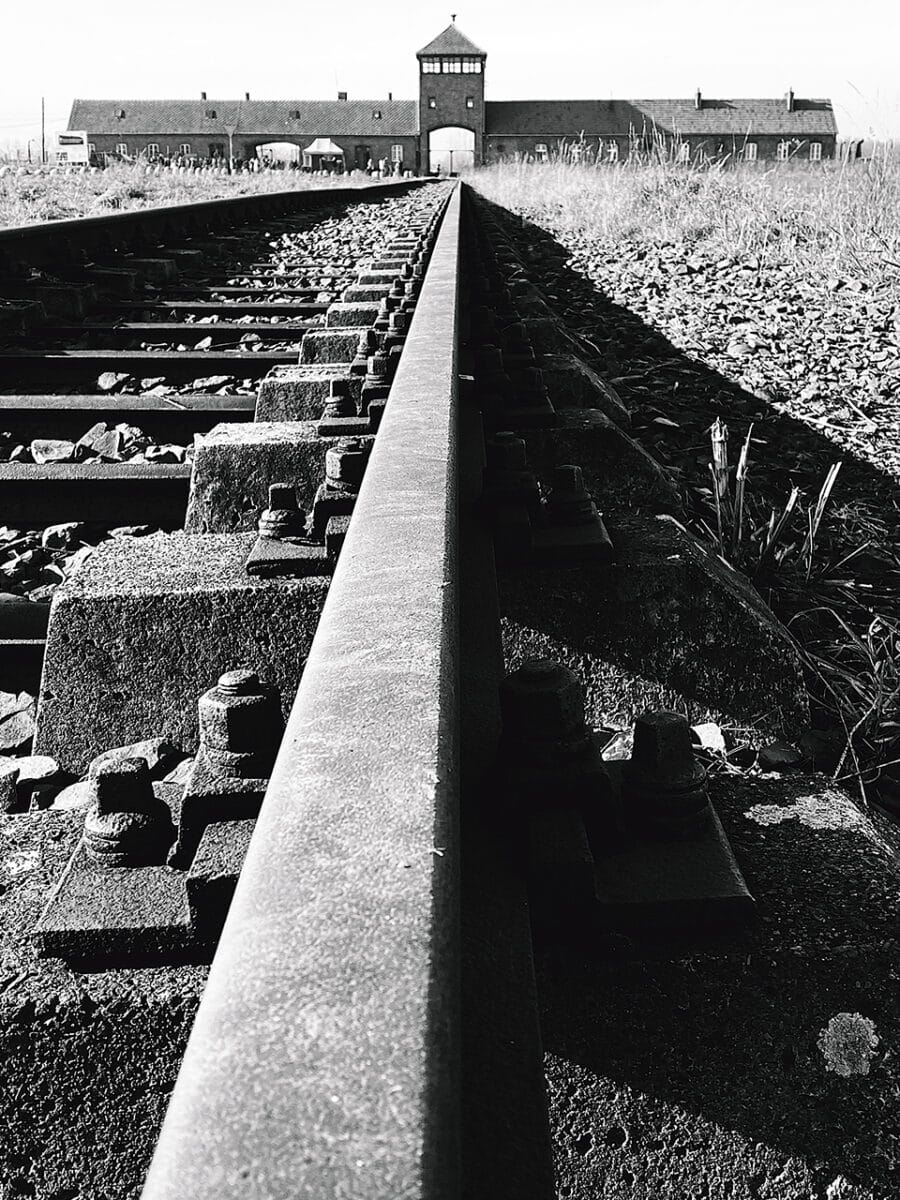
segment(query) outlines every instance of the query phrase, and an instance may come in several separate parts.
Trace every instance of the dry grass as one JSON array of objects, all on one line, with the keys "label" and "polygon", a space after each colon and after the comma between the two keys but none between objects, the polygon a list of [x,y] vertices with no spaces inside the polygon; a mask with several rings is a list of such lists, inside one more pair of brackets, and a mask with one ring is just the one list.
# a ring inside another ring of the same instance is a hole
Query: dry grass
[{"label": "dry grass", "polygon": [[136,164],[118,164],[107,169],[94,171],[33,169],[30,173],[17,173],[15,168],[0,169],[0,228],[85,216],[106,215],[110,212],[191,202],[254,193],[327,187],[369,182],[367,176],[321,176],[278,170],[230,175],[216,171],[179,172]]},{"label": "dry grass", "polygon": [[[572,163],[564,152],[547,164],[515,159],[476,171],[468,179],[485,197],[551,232],[567,247],[614,265],[621,255],[655,263],[672,246],[688,247],[700,260],[742,260],[782,269],[782,279],[806,281],[812,295],[826,296],[834,279],[863,281],[866,294],[900,300],[900,152],[883,144],[868,161],[742,165],[674,162],[674,154],[657,153],[620,164]],[[710,478],[687,479],[695,499],[704,492],[709,504],[690,503],[693,528],[727,561],[746,574],[799,639],[808,669],[817,722],[840,734],[844,749],[834,775],[866,795],[876,794],[882,773],[893,766],[900,779],[900,552],[895,534],[897,511],[892,501],[878,509],[873,496],[850,494],[837,503],[832,495],[840,464],[823,465],[821,475],[794,477],[788,489],[777,491],[756,468],[751,447],[752,430],[740,425],[740,440],[729,454],[726,425],[716,419],[710,431]],[[669,300],[676,310],[683,301],[673,293]]]},{"label": "dry grass", "polygon": [[887,142],[877,147],[872,159],[856,162],[749,164],[676,163],[674,152],[637,157],[616,165],[572,163],[564,151],[543,165],[526,159],[504,161],[473,173],[469,180],[483,195],[513,211],[527,211],[530,219],[557,231],[601,240],[688,244],[706,252],[725,256],[756,255],[763,261],[788,260],[799,267],[867,278],[883,273],[894,282],[900,280],[900,151]]}]

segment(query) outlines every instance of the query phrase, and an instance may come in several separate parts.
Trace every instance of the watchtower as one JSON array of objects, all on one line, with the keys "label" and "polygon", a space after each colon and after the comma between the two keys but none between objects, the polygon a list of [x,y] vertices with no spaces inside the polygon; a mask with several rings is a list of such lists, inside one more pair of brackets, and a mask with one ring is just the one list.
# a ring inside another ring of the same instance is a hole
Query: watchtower
[{"label": "watchtower", "polygon": [[487,55],[457,28],[455,21],[417,54],[420,70],[419,119],[421,162],[427,168],[449,173],[483,162],[484,125],[484,69]]}]

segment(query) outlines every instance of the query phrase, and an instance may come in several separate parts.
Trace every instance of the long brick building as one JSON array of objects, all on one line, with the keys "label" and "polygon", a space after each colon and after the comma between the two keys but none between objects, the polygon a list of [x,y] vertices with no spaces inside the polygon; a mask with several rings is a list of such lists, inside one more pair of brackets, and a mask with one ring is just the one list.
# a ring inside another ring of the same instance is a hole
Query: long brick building
[{"label": "long brick building", "polygon": [[419,52],[419,100],[349,100],[343,92],[336,101],[214,100],[202,94],[200,100],[74,100],[68,129],[86,131],[95,156],[250,160],[271,144],[293,144],[306,166],[357,170],[382,160],[406,171],[453,170],[518,154],[544,159],[563,148],[567,154],[615,161],[662,143],[687,162],[703,156],[749,160],[798,159],[812,162],[834,157],[837,129],[830,100],[801,98],[790,91],[781,99],[720,99],[697,94],[689,99],[484,101],[486,54],[452,24]]}]

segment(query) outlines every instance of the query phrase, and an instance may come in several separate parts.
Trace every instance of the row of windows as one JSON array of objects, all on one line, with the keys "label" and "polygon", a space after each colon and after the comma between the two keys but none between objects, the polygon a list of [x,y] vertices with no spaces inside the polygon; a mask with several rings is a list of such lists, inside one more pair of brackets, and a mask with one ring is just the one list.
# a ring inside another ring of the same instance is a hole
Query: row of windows
[{"label": "row of windows", "polygon": [[[613,139],[608,139],[604,148],[602,143],[597,152],[609,162],[616,162],[619,158],[619,143]],[[682,141],[677,144],[676,160],[680,162],[689,162],[691,157],[691,144],[687,141]],[[746,142],[741,150],[744,161],[755,162],[758,156],[758,145],[754,142]],[[792,143],[782,140],[776,148],[776,158],[780,161],[786,161],[791,157]],[[809,160],[815,162],[822,161],[822,142],[810,142],[809,147]],[[546,161],[549,157],[549,146],[545,143],[535,143],[534,154],[539,161]],[[575,157],[579,156],[581,147],[576,144],[568,146],[568,152]],[[500,155],[506,151],[504,144],[497,144],[496,149]]]},{"label": "row of windows", "polygon": [[[437,99],[434,95],[428,97],[427,105],[429,110],[437,110]],[[465,101],[465,107],[468,109],[474,109],[475,105],[475,96],[466,96]]]},{"label": "row of windows", "polygon": [[[146,154],[149,158],[160,157],[160,143],[148,143],[144,149],[134,148],[134,154]],[[390,156],[392,162],[402,162],[404,158],[404,147],[402,143],[391,145]],[[224,156],[224,143],[209,143],[209,157]],[[185,143],[178,146],[177,153],[188,158],[193,153],[191,144]],[[129,153],[128,144],[123,142],[116,145],[115,153],[122,157],[128,157]],[[90,143],[88,148],[91,155],[96,153],[95,143]]]},{"label": "row of windows", "polygon": [[483,64],[481,59],[468,57],[454,57],[444,58],[430,57],[421,59],[423,73],[481,73]]}]

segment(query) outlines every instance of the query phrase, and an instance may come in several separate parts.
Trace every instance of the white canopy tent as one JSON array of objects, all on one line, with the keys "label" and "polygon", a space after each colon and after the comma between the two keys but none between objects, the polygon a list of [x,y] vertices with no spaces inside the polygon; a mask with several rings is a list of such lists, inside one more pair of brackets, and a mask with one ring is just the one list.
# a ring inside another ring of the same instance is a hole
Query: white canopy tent
[{"label": "white canopy tent", "polygon": [[344,162],[344,150],[329,138],[319,137],[312,141],[309,146],[303,149],[303,166],[313,169],[328,169],[339,165],[343,170]]}]

